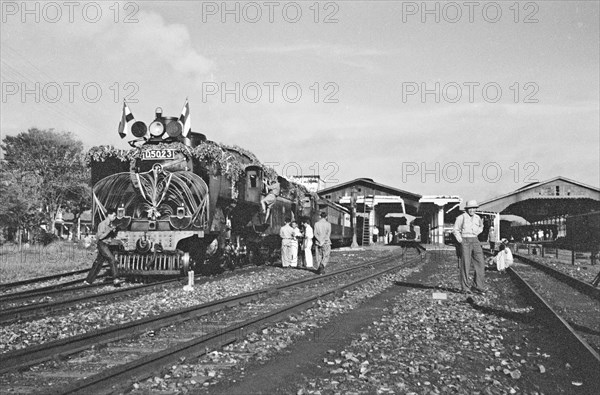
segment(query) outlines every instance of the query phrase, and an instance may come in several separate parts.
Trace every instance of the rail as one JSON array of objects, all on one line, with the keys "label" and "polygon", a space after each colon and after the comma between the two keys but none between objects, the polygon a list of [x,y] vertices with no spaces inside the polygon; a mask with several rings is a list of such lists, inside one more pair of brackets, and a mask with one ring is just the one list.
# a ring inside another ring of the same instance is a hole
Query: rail
[{"label": "rail", "polygon": [[0,355],[0,362],[11,361],[10,364],[2,363],[0,374],[33,365],[60,356],[65,356],[91,347],[97,344],[103,344],[110,341],[115,341],[145,331],[170,325],[174,323],[192,319],[224,308],[233,304],[244,303],[257,298],[262,295],[313,282],[362,269],[369,266],[388,262],[399,257],[398,255],[393,255],[316,277],[309,277],[230,297],[202,304],[165,313],[154,317],[150,317],[67,338],[54,341],[43,344],[9,352]]},{"label": "rail", "polygon": [[[64,394],[109,393],[122,388],[131,380],[138,380],[148,377],[164,366],[177,362],[180,358],[203,355],[210,349],[221,347],[236,341],[245,333],[247,328],[258,328],[270,322],[281,319],[297,311],[310,307],[320,299],[331,296],[348,289],[352,288],[377,277],[400,269],[403,266],[395,266],[384,269],[355,281],[318,294],[250,319],[213,332],[168,349],[149,355],[137,360],[109,369],[98,374],[76,382],[71,385],[61,389],[58,393]],[[329,276],[338,275],[344,271],[336,271],[327,275],[301,281],[303,282],[318,281]],[[374,264],[374,262],[369,262],[349,269],[355,270]],[[387,259],[391,260],[397,257],[393,256]],[[414,262],[420,258],[413,258]]]}]

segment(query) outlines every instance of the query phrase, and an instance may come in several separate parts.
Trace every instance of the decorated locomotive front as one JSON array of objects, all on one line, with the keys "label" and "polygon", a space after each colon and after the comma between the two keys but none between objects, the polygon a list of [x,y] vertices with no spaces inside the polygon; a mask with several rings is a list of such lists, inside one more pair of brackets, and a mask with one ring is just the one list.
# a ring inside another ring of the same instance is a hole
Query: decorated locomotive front
[{"label": "decorated locomotive front", "polygon": [[[145,125],[138,120],[128,127],[137,139],[133,143],[143,143],[130,150],[112,150],[104,146],[91,154],[92,178],[94,182],[93,191],[94,221],[99,222],[105,218],[108,210],[116,209],[117,217],[113,224],[118,232],[115,238],[119,244],[115,255],[118,261],[119,272],[124,276],[183,275],[192,268],[199,255],[194,253],[194,246],[201,244],[200,240],[204,238],[208,220],[208,186],[199,174],[194,173],[194,165],[191,157],[189,140],[183,134],[184,121],[174,118],[162,117],[162,111],[157,108],[156,119],[149,125],[149,137]],[[127,121],[125,114],[122,123]]]}]

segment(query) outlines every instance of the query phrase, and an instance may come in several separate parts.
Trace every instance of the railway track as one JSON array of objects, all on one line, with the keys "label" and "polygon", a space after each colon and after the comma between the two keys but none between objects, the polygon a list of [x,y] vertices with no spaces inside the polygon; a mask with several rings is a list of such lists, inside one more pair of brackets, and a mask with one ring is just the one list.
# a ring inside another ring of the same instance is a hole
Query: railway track
[{"label": "railway track", "polygon": [[[38,294],[18,296],[14,299],[8,298],[2,301],[2,309],[0,309],[0,324],[5,324],[20,320],[29,320],[50,314],[55,314],[71,307],[84,303],[99,302],[107,300],[114,300],[147,291],[154,288],[159,288],[177,283],[180,279],[173,279],[150,284],[137,285],[114,289],[111,283],[103,284],[96,284],[89,286],[66,287],[47,292],[46,294]],[[109,291],[101,292],[102,287],[110,289]]]},{"label": "railway track", "polygon": [[48,276],[34,278],[15,282],[8,283],[4,283],[0,284],[0,291],[1,291],[26,285],[35,284],[49,281],[71,276],[83,274],[89,272],[89,269],[83,269],[81,270],[71,271],[57,274]]},{"label": "railway track", "polygon": [[[8,305],[14,304],[38,297],[51,297],[56,295],[59,296],[63,293],[68,293],[77,290],[90,289],[105,285],[101,282],[96,283],[89,286],[82,286],[83,280],[78,279],[52,285],[15,292],[0,295],[0,310],[6,309]],[[99,279],[105,278],[107,276],[99,276]]]},{"label": "railway track", "polygon": [[[163,366],[187,358],[204,354],[207,350],[224,346],[272,321],[285,317],[295,311],[309,307],[319,299],[342,291],[374,278],[420,261],[420,256],[402,265],[397,264],[398,256],[392,256],[323,275],[306,278],[229,298],[129,323],[121,326],[3,354],[2,359],[11,361],[11,366],[1,369],[0,385],[16,392],[31,393],[43,382],[46,394],[51,386],[58,393],[108,393],[119,388],[124,388],[129,382],[147,377]],[[21,374],[17,371],[30,367]]]},{"label": "railway track", "polygon": [[515,263],[507,269],[512,279],[524,290],[527,297],[540,310],[560,341],[570,345],[569,349],[573,354],[573,359],[580,362],[580,367],[585,374],[596,381],[597,388],[600,388],[600,377],[598,373],[600,369],[600,324],[600,293],[598,289],[584,282],[552,268],[521,256],[514,254]]},{"label": "railway track", "polygon": [[[78,304],[90,302],[98,302],[115,298],[121,298],[153,288],[158,288],[178,283],[182,279],[174,279],[142,285],[128,286],[118,289],[114,289],[111,282],[97,283],[85,286],[81,285],[83,280],[79,279],[72,281],[64,282],[45,287],[0,295],[0,324],[5,324],[20,320],[31,320],[41,316],[46,316],[50,313],[55,314]],[[236,272],[245,271],[263,270],[267,266],[258,267],[254,265],[249,265],[242,267],[238,267]],[[198,285],[214,280],[214,278],[202,277],[195,281]],[[105,288],[110,291],[100,292]]]},{"label": "railway track", "polygon": [[544,264],[537,261],[518,254],[513,254],[513,256],[524,263],[544,272],[562,282],[567,284],[581,293],[589,296],[599,301],[600,301],[600,289],[584,281],[575,278],[561,271]]},{"label": "railway track", "polygon": [[[47,291],[80,283],[84,280],[85,276],[81,276],[88,273],[90,269],[83,269],[81,270],[71,271],[48,276],[40,277],[14,282],[0,284],[0,300],[5,297],[17,295],[25,295],[29,293],[33,294],[37,292]],[[71,277],[75,279],[67,281],[59,281]]]}]

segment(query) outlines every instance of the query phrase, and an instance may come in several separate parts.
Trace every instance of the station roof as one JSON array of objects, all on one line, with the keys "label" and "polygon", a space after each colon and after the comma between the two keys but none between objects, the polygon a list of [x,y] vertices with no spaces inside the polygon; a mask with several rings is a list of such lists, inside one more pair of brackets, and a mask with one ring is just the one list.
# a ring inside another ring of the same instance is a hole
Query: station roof
[{"label": "station roof", "polygon": [[426,196],[422,196],[419,202],[422,203],[431,203],[435,204],[439,206],[443,206],[449,203],[461,203],[462,199],[458,196],[438,195],[428,195]]},{"label": "station roof", "polygon": [[509,193],[481,202],[479,210],[498,212],[504,215],[517,215],[531,222],[559,216],[579,214],[600,209],[600,189],[565,177],[558,176],[545,181],[531,183]]},{"label": "station roof", "polygon": [[319,195],[320,194],[328,193],[345,189],[350,188],[356,185],[364,185],[372,187],[374,189],[380,190],[388,193],[402,197],[404,199],[409,198],[409,199],[418,201],[422,195],[417,194],[375,182],[373,179],[367,178],[358,178],[353,180],[338,184],[334,186],[319,191]]},{"label": "station roof", "polygon": [[[367,195],[375,195],[386,194],[394,196],[398,196],[403,199],[405,207],[407,213],[415,216],[419,206],[419,200],[422,195],[417,194],[393,187],[375,182],[372,178],[358,178],[353,180],[338,184],[334,186],[323,189],[317,192],[322,197],[337,192],[350,191],[355,186],[361,186],[371,189],[373,192]],[[359,193],[359,195],[365,195],[365,193]]]}]

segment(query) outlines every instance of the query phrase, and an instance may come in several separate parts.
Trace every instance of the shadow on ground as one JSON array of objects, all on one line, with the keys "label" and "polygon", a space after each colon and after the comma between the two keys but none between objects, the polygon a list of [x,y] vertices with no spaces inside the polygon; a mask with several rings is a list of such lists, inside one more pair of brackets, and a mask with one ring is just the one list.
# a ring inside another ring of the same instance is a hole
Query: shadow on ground
[{"label": "shadow on ground", "polygon": [[400,286],[419,289],[429,289],[447,292],[460,293],[460,291],[458,288],[454,288],[435,286],[417,283],[412,283],[397,281],[394,282],[395,285]]}]

